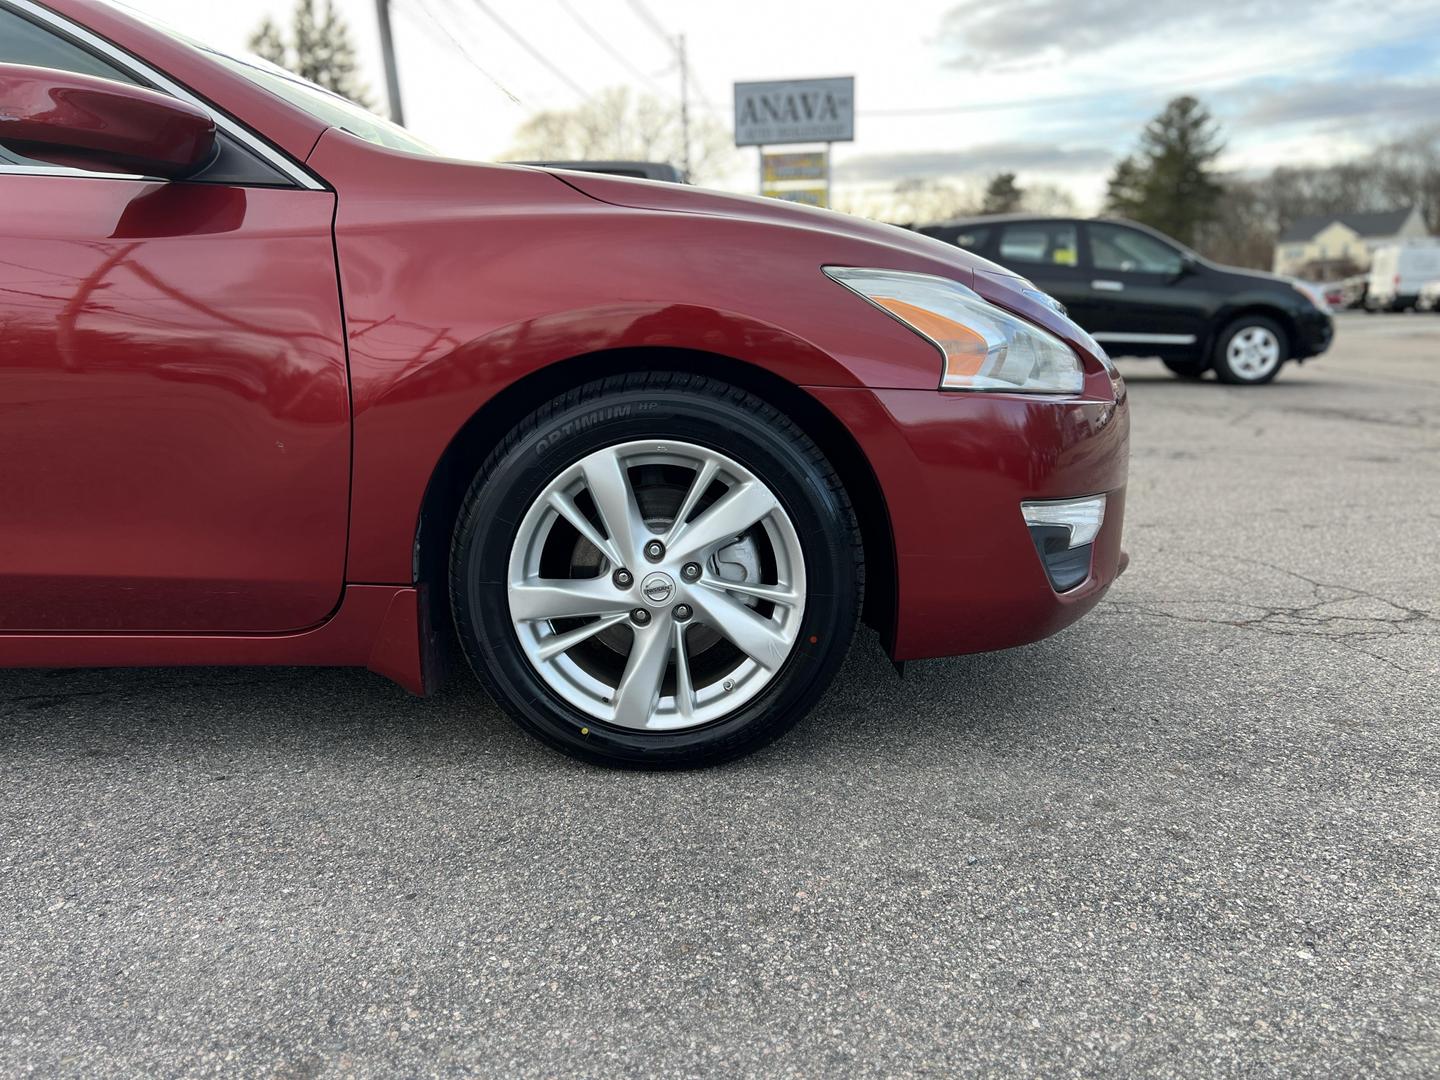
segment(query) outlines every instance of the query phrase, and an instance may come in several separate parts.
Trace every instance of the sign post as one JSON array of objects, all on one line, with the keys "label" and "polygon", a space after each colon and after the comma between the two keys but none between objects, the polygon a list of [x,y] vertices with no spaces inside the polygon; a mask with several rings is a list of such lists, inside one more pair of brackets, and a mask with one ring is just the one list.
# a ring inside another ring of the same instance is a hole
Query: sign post
[{"label": "sign post", "polygon": [[821,207],[829,205],[828,163],[829,149],[828,143],[824,151],[782,152],[767,152],[764,147],[760,147],[761,173],[761,194]]},{"label": "sign post", "polygon": [[[854,140],[854,77],[735,83],[735,142],[737,146],[758,146],[760,158],[760,193],[765,195],[816,206],[830,205],[830,154],[833,142]],[[823,151],[766,154],[765,146],[823,142]]]}]

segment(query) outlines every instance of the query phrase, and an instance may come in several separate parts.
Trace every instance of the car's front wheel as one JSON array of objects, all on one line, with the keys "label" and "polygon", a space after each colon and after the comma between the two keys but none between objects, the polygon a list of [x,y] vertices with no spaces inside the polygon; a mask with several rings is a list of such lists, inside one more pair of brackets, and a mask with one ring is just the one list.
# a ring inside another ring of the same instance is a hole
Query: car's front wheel
[{"label": "car's front wheel", "polygon": [[1257,315],[1239,317],[1223,331],[1216,343],[1212,366],[1222,383],[1257,385],[1273,381],[1289,354],[1288,338],[1282,327],[1272,319]]},{"label": "car's front wheel", "polygon": [[863,566],[857,523],[841,481],[817,445],[784,414],[745,391],[699,376],[657,373],[604,379],[573,390],[522,419],[481,467],[461,510],[451,550],[451,592],[459,636],[472,665],[492,696],[527,730],[572,755],[613,764],[665,767],[711,764],[747,753],[780,735],[808,711],[835,675],[854,633],[861,597]]}]

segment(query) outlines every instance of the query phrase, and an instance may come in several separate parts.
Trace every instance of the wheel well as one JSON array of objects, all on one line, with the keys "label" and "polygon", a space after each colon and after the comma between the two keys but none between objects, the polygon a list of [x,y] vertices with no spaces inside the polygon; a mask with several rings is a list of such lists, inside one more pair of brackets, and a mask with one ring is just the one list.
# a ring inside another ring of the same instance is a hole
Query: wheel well
[{"label": "wheel well", "polygon": [[1287,338],[1288,354],[1286,359],[1292,358],[1298,339],[1298,330],[1292,317],[1282,309],[1264,304],[1252,304],[1233,311],[1216,329],[1207,343],[1204,354],[1207,360],[1213,355],[1215,347],[1223,334],[1237,321],[1245,316],[1256,315],[1267,318],[1277,323],[1285,333]]},{"label": "wheel well", "polygon": [[448,445],[434,469],[423,500],[415,539],[413,572],[429,602],[431,628],[443,641],[454,642],[447,583],[449,548],[455,522],[476,469],[505,435],[514,421],[568,389],[597,378],[629,372],[660,369],[692,372],[729,382],[759,396],[791,417],[821,448],[835,468],[849,494],[860,525],[865,552],[866,585],[863,620],[878,632],[888,650],[893,642],[896,623],[897,577],[892,528],[884,495],[865,454],[842,423],[819,402],[791,383],[757,366],[725,356],[697,351],[655,347],[613,350],[584,355],[544,367],[505,388],[477,410]]}]

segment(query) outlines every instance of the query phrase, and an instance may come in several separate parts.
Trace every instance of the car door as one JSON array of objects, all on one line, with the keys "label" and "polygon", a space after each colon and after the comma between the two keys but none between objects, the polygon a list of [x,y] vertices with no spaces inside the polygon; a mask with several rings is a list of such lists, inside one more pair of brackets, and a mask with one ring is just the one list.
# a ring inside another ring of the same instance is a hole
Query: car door
[{"label": "car door", "polygon": [[[133,176],[96,175],[44,165],[4,145],[0,130],[0,631],[284,631],[318,623],[338,604],[344,577],[350,456],[348,385],[332,236],[333,192],[300,188],[258,160],[249,183],[238,143],[223,144],[218,181],[169,183]],[[15,13],[0,6],[0,62],[52,67],[143,82],[143,78]]]},{"label": "car door", "polygon": [[1007,222],[998,226],[993,258],[1003,266],[1026,277],[1065,305],[1077,322],[1084,327],[1090,299],[1086,281],[1079,264],[1079,222],[1063,219],[1044,220]]},{"label": "car door", "polygon": [[1089,320],[1080,324],[1111,351],[1167,352],[1196,345],[1203,337],[1210,298],[1203,290],[1188,288],[1189,266],[1182,250],[1143,230],[1112,222],[1088,222],[1085,227],[1087,238],[1084,272],[1093,296]]}]

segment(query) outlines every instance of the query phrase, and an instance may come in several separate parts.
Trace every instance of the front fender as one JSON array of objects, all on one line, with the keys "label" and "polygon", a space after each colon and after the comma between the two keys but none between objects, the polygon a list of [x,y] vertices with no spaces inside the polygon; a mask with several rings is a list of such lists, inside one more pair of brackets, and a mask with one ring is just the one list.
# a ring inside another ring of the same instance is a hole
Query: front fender
[{"label": "front fender", "polygon": [[598,202],[545,172],[417,158],[377,148],[331,130],[307,161],[337,189],[335,239],[349,350],[354,441],[348,581],[410,582],[414,529],[432,472],[457,433],[504,389],[554,363],[611,350],[651,347],[719,355],[751,364],[795,386],[934,388],[941,366],[932,345],[830,280],[820,269],[829,262],[863,266],[891,257],[903,268],[974,278],[967,269],[932,264],[923,253],[880,250],[872,240],[752,219],[635,209]]},{"label": "front fender", "polygon": [[644,347],[723,356],[753,364],[797,385],[856,387],[860,383],[840,362],[803,338],[767,322],[733,312],[687,304],[654,303],[603,306],[547,314],[510,324],[460,344],[442,340],[417,344],[412,362],[390,369],[393,379],[367,378],[355,396],[354,472],[348,576],[351,581],[408,581],[411,575],[415,526],[433,470],[450,443],[478,411],[502,391],[538,371],[579,356]]},{"label": "front fender", "polygon": [[858,378],[835,358],[793,331],[742,313],[688,303],[652,302],[602,305],[548,313],[501,326],[459,345],[444,339],[415,343],[415,363],[392,371],[393,380],[370,380],[356,414],[458,391],[472,413],[504,387],[550,365],[582,355],[629,348],[666,348],[719,354],[763,367],[797,385],[860,386]]}]

